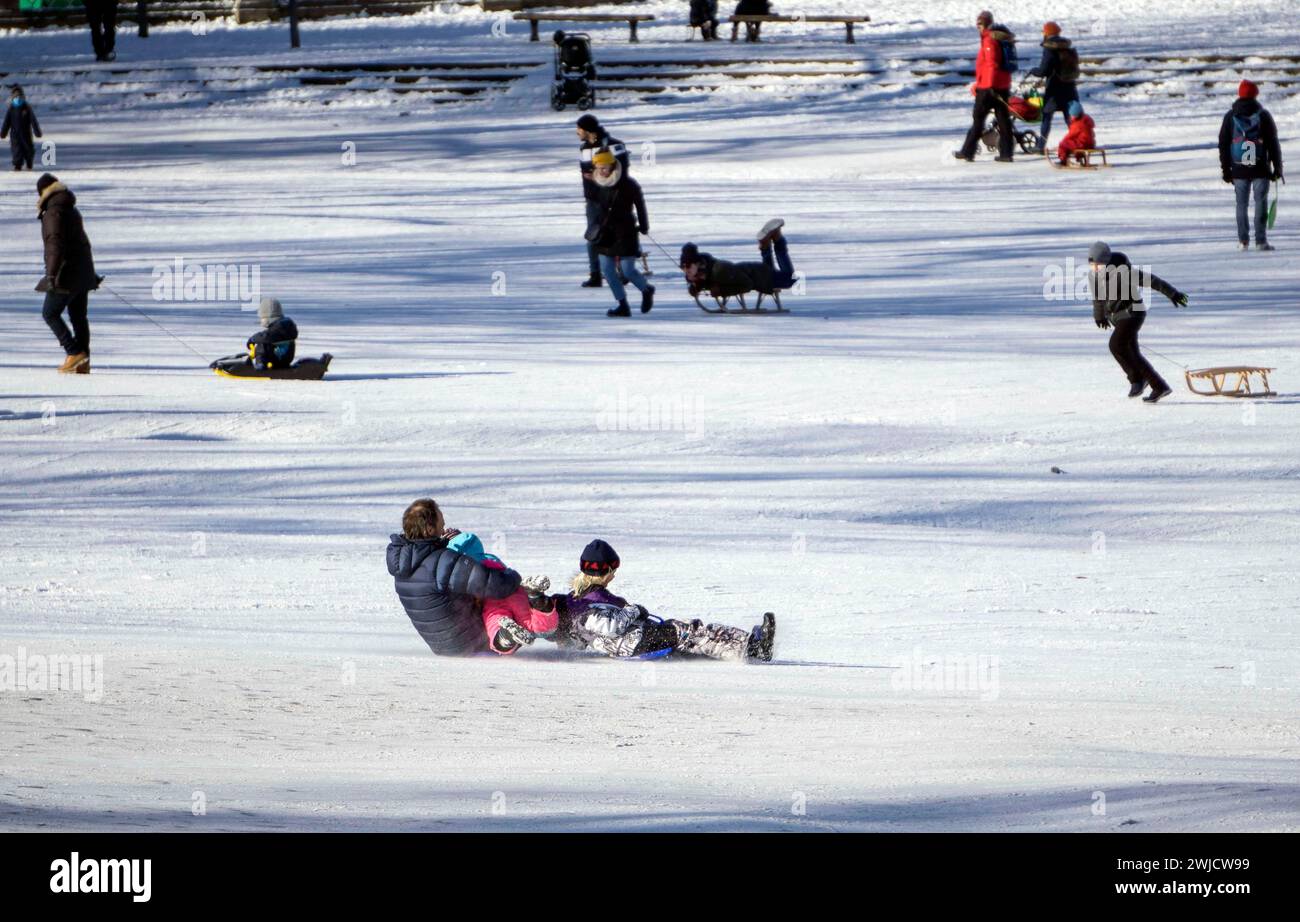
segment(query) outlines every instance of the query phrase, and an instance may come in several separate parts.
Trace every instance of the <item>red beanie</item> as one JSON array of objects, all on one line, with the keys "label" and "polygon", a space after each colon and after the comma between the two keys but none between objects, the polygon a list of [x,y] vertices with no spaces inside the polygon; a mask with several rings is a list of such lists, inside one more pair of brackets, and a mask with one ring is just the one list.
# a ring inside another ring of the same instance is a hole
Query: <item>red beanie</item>
[{"label": "red beanie", "polygon": [[1252,81],[1243,79],[1239,85],[1238,92],[1239,98],[1248,98],[1252,99],[1257,97],[1259,93],[1259,87]]}]

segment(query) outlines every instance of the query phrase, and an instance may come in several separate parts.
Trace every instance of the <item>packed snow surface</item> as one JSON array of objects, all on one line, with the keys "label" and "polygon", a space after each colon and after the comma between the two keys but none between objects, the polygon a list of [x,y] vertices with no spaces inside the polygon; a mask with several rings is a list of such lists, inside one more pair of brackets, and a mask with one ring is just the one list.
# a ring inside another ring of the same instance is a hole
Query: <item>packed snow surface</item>
[{"label": "packed snow surface", "polygon": [[[613,97],[596,112],[629,147],[650,211],[656,306],[651,316],[609,321],[610,290],[587,291],[573,117],[547,108],[550,46],[471,8],[437,8],[418,16],[304,23],[302,49],[291,53],[284,24],[156,27],[147,41],[123,33],[116,66],[92,65],[81,30],[0,34],[0,70],[24,84],[55,150],[52,169],[76,191],[108,288],[92,295],[92,374],[64,377],[33,286],[43,270],[31,174],[5,174],[0,276],[0,829],[1294,830],[1300,827],[1298,649],[1300,239],[1283,189],[1274,253],[1236,252],[1231,190],[1221,182],[1213,143],[1241,75],[1272,74],[1263,91],[1290,157],[1300,158],[1299,105],[1275,56],[1295,53],[1289,2],[999,3],[1029,66],[1040,21],[1058,18],[1086,54],[1141,75],[1154,58],[1230,57],[1182,80],[1121,87],[1098,75],[1082,88],[1114,167],[1089,173],[951,159],[970,118],[964,84],[921,86],[917,60],[968,68],[975,44],[970,3],[808,3],[807,13],[866,9],[875,21],[848,47],[838,27],[769,29],[761,46],[685,43],[684,3],[645,4],[659,18],[630,46],[625,26],[591,27],[601,66],[711,59],[714,72],[819,60],[868,78],[744,78],[755,85]],[[591,537],[610,540],[624,560],[615,588],[660,614],[752,626],[769,609],[779,616],[778,663],[616,662],[538,644],[515,657],[433,658],[398,605],[382,557],[405,504],[428,494],[518,571],[567,580]],[[1191,295],[1187,311],[1155,295],[1141,340],[1176,392],[1156,407],[1132,399],[1084,300],[1045,297],[1046,279],[1078,270],[1099,237]],[[240,350],[257,317],[232,300],[156,300],[155,282],[177,262],[248,267],[300,326],[299,355],[335,354],[323,383],[240,382],[215,378],[205,361]],[[685,240],[727,259],[755,259],[754,233],[779,214],[804,281],[783,317],[708,317],[694,307],[674,267]],[[395,62],[528,63],[520,80],[447,104],[392,90],[300,85],[259,65]],[[1179,366],[1271,366],[1276,398],[1246,401],[1191,396]],[[79,657],[81,689],[48,688],[50,657]]]}]

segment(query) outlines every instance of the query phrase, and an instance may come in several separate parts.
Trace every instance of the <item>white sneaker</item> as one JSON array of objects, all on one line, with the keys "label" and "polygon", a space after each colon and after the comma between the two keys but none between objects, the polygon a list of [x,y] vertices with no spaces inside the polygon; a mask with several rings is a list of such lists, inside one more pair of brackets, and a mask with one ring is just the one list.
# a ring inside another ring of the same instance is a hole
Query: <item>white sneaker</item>
[{"label": "white sneaker", "polygon": [[1249,250],[1249,242],[1238,242],[1238,251],[1245,251]]},{"label": "white sneaker", "polygon": [[1260,251],[1273,251],[1275,248],[1269,243],[1266,242],[1262,243],[1258,243],[1255,248]]},{"label": "white sneaker", "polygon": [[762,242],[784,226],[784,220],[780,218],[776,218],[768,221],[762,228],[757,238],[758,241]]}]

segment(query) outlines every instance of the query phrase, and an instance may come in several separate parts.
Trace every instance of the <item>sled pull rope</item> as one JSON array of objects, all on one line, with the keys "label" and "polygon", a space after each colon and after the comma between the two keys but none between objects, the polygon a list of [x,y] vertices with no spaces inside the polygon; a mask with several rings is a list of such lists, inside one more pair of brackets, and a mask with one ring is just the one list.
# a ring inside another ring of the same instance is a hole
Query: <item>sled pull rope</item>
[{"label": "sled pull rope", "polygon": [[196,356],[206,362],[207,358],[162,325],[126,299],[110,286],[101,281],[100,286],[109,292],[125,305],[139,314],[167,335],[175,340]]},{"label": "sled pull rope", "polygon": [[1185,372],[1189,370],[1189,366],[1183,364],[1160,352],[1144,344],[1141,348],[1144,351],[1150,352],[1175,365],[1185,371]]},{"label": "sled pull rope", "polygon": [[663,254],[671,263],[674,259],[671,254],[650,235],[647,232],[644,236],[652,242]]}]

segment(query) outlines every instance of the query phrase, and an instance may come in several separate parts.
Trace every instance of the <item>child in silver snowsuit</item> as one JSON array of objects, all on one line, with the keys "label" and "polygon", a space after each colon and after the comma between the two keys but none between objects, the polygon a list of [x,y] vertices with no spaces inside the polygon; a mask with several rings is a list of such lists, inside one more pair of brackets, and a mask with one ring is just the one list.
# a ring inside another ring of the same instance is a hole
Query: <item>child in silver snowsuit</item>
[{"label": "child in silver snowsuit", "polygon": [[591,650],[616,658],[677,654],[737,661],[771,661],[775,634],[774,615],[765,614],[763,624],[751,631],[720,624],[706,624],[701,620],[686,621],[656,618],[646,610],[609,591],[608,586],[615,576],[620,563],[618,556],[606,542],[598,539],[589,544],[582,554],[580,572],[573,582],[570,593],[550,597],[559,616],[555,639],[561,646]]}]

